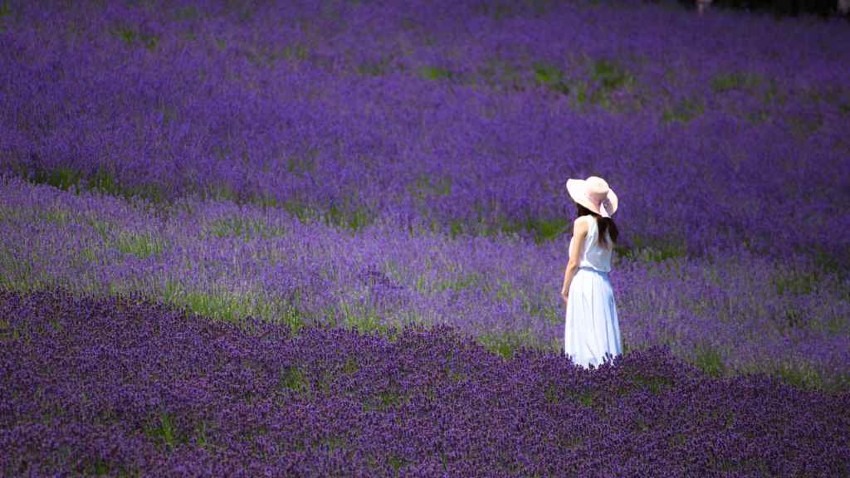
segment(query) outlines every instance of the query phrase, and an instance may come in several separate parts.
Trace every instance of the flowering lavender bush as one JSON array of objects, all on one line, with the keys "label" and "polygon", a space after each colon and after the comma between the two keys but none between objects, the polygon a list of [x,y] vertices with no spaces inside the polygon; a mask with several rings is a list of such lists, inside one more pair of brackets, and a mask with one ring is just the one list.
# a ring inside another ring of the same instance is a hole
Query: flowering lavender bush
[{"label": "flowering lavender bush", "polygon": [[761,375],[726,379],[708,377],[659,348],[628,354],[591,371],[578,368],[560,357],[523,350],[510,361],[494,355],[449,328],[407,328],[390,338],[315,327],[292,336],[288,328],[250,320],[241,327],[179,313],[131,298],[91,300],[55,291],[21,295],[0,291],[0,391],[0,473],[5,475],[86,474],[173,476],[244,476],[292,474],[303,476],[413,476],[696,475],[713,474],[798,476],[850,474],[850,394],[830,395],[793,388]]},{"label": "flowering lavender bush", "polygon": [[[0,248],[0,285],[24,290],[59,286],[84,294],[139,294],[211,317],[238,322],[249,316],[289,325],[295,331],[308,324],[335,325],[362,331],[381,331],[411,323],[426,325],[451,324],[505,356],[521,345],[557,352],[563,349],[563,309],[556,292],[566,259],[566,241],[537,244],[525,241],[479,237],[450,238],[437,234],[402,233],[392,226],[374,224],[353,235],[322,223],[304,223],[279,210],[222,202],[184,201],[152,213],[144,203],[134,205],[106,196],[70,193],[13,179],[0,186],[0,232],[7,239]],[[782,264],[743,254],[732,264],[720,254],[703,260],[674,258],[657,262],[646,257],[621,260],[613,275],[626,345],[630,350],[666,343],[675,354],[717,374],[758,370],[780,375],[800,385],[847,388],[850,357],[850,299],[846,282],[803,261],[789,260]]]}]

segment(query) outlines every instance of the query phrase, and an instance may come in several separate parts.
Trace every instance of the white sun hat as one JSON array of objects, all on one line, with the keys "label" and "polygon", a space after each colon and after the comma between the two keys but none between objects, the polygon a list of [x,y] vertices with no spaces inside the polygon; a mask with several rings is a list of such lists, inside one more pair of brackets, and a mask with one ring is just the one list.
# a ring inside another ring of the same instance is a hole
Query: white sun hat
[{"label": "white sun hat", "polygon": [[590,176],[586,180],[576,179],[568,179],[566,183],[566,189],[573,200],[593,212],[603,217],[610,217],[616,212],[618,205],[618,198],[604,179],[596,176]]}]

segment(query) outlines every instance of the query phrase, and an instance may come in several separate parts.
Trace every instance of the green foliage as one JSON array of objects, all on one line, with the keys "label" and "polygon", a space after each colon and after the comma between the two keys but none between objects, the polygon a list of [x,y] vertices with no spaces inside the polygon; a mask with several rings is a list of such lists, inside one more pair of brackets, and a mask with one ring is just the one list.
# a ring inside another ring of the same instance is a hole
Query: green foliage
[{"label": "green foliage", "polygon": [[116,246],[121,253],[130,254],[142,259],[161,254],[164,250],[165,244],[163,240],[148,233],[137,234],[129,233],[121,233],[116,242]]},{"label": "green foliage", "polygon": [[535,80],[537,84],[544,86],[556,92],[566,95],[570,95],[570,86],[564,79],[563,74],[558,68],[545,64],[536,64],[534,67]]},{"label": "green foliage", "polygon": [[620,257],[631,260],[660,263],[672,259],[683,258],[687,256],[687,246],[684,240],[671,237],[667,238],[648,239],[638,236],[633,236],[630,244],[619,244],[615,245],[615,250]]},{"label": "green foliage", "polygon": [[687,442],[686,434],[681,432],[673,435],[668,439],[668,445],[672,448],[684,446]]},{"label": "green foliage", "polygon": [[407,188],[412,194],[419,199],[424,199],[433,196],[450,196],[452,188],[452,180],[448,177],[443,177],[435,178],[430,175],[422,174]]},{"label": "green foliage", "polygon": [[[169,280],[165,284],[163,299],[166,303],[174,304],[196,314],[214,319],[230,322],[237,322],[246,317],[257,317],[267,320],[275,320],[275,312],[279,312],[272,304],[260,299],[253,298],[247,294],[239,294],[224,290],[216,291],[186,291],[181,283]],[[279,318],[285,323],[296,330],[302,326],[299,316],[293,312],[291,318],[288,313]]]},{"label": "green foliage", "polygon": [[711,84],[712,89],[718,93],[734,90],[752,90],[758,87],[762,82],[761,76],[742,72],[733,72],[731,73],[723,73],[719,74],[712,79]]},{"label": "green foliage", "polygon": [[817,370],[805,362],[796,362],[794,363],[784,363],[780,364],[777,370],[777,374],[783,381],[796,387],[811,390],[824,388],[824,380],[822,374]]},{"label": "green foliage", "polygon": [[172,104],[165,103],[156,107],[156,111],[161,115],[163,125],[167,126],[173,123],[179,116],[179,112],[177,108]]},{"label": "green foliage", "polygon": [[70,216],[68,212],[60,209],[50,209],[40,213],[39,216],[42,219],[47,222],[61,225],[68,224]]},{"label": "green foliage", "polygon": [[99,167],[93,175],[87,180],[87,188],[93,190],[112,195],[118,195],[122,193],[122,191],[114,175],[109,170],[104,167]]},{"label": "green foliage", "polygon": [[194,443],[198,446],[202,448],[206,448],[208,444],[207,433],[207,425],[206,421],[202,421],[195,427],[194,434]]},{"label": "green foliage", "polygon": [[364,206],[352,205],[350,201],[344,200],[339,204],[335,203],[325,210],[296,199],[292,199],[283,203],[283,208],[291,215],[295,216],[300,222],[307,223],[317,220],[333,226],[357,232],[367,227],[374,222],[375,218],[373,213]]},{"label": "green foliage", "polygon": [[221,238],[226,237],[241,237],[247,240],[258,237],[265,239],[273,237],[279,237],[285,235],[285,229],[278,226],[269,226],[266,222],[255,219],[250,219],[239,216],[234,216],[216,220],[209,226],[208,230],[213,236]]},{"label": "green foliage", "polygon": [[508,222],[502,226],[502,232],[513,233],[523,231],[532,235],[535,242],[539,244],[556,239],[569,230],[569,221],[565,218],[558,217],[554,218],[528,218],[521,222],[516,223]]},{"label": "green foliage", "polygon": [[342,369],[343,373],[348,375],[355,373],[360,370],[360,366],[357,362],[353,357],[348,357],[343,365]]},{"label": "green foliage", "polygon": [[242,319],[249,317],[254,317],[287,325],[291,331],[296,332],[304,326],[300,313],[294,305],[285,303],[274,303],[248,293],[236,293],[225,290],[212,291],[208,290],[198,291],[187,291],[183,285],[176,281],[167,280],[163,292],[163,301],[202,316],[241,324]]},{"label": "green foliage", "polygon": [[297,334],[305,325],[302,315],[297,306],[287,304],[283,309],[283,311],[276,316],[282,324],[288,327],[293,334]]},{"label": "green foliage", "polygon": [[9,248],[0,242],[0,266],[2,269],[0,272],[0,288],[15,291],[26,292],[35,290],[44,285],[43,271],[37,271],[32,261],[24,261],[20,260],[18,255]]},{"label": "green foliage", "polygon": [[[814,262],[818,269],[830,274],[834,274],[839,280],[845,280],[850,278],[850,249],[838,250],[825,248],[818,244],[808,245],[813,256]],[[850,301],[850,291],[848,291],[847,297]]]},{"label": "green foliage", "polygon": [[507,359],[512,358],[515,353],[521,348],[530,346],[532,339],[531,335],[529,331],[510,331],[494,332],[484,333],[478,337],[478,341],[488,350]]},{"label": "green foliage", "polygon": [[544,397],[547,403],[556,404],[560,402],[560,398],[558,394],[558,389],[559,387],[555,384],[549,382],[544,389]]},{"label": "green foliage", "polygon": [[721,353],[717,348],[707,344],[701,344],[695,348],[694,364],[709,375],[715,377],[722,376],[726,369],[726,366]]},{"label": "green foliage", "polygon": [[105,167],[100,167],[92,174],[84,176],[82,172],[69,166],[61,166],[51,169],[37,166],[29,170],[21,171],[22,176],[28,178],[29,182],[36,184],[46,184],[64,190],[72,190],[76,192],[83,190],[90,190],[112,195],[117,195],[128,199],[135,198],[140,198],[148,200],[154,203],[163,203],[168,196],[160,184],[149,183],[132,186],[121,185],[111,171]]},{"label": "green foliage", "polygon": [[437,283],[436,288],[439,291],[443,291],[447,290],[458,291],[473,287],[479,284],[483,277],[477,273],[470,273],[468,274],[464,274],[454,279],[444,280]]},{"label": "green foliage", "polygon": [[789,271],[780,271],[771,277],[771,281],[776,290],[778,295],[806,295],[810,294],[818,288],[821,278],[818,272],[813,270],[801,272]]},{"label": "green foliage", "polygon": [[333,204],[324,216],[325,222],[332,225],[345,228],[355,232],[359,231],[371,224],[374,220],[371,213],[363,207],[339,207]]},{"label": "green foliage", "polygon": [[122,196],[127,199],[138,198],[144,199],[156,204],[161,204],[165,202],[168,197],[168,195],[162,185],[157,183],[146,183],[133,186],[119,184],[114,178],[112,179],[105,179],[99,183],[100,187],[100,191],[111,194],[117,194]]},{"label": "green foliage", "polygon": [[7,340],[16,340],[20,337],[20,333],[16,328],[12,327],[12,325],[8,319],[0,319],[0,342]]},{"label": "green foliage", "polygon": [[403,402],[403,396],[399,393],[389,391],[379,392],[378,397],[379,409],[384,410],[391,408],[400,404]]},{"label": "green foliage", "polygon": [[664,110],[662,117],[663,122],[668,123],[679,122],[686,123],[703,114],[704,110],[704,101],[694,98],[686,98],[675,103]]},{"label": "green foliage", "polygon": [[136,40],[137,34],[133,29],[122,28],[117,30],[117,35],[128,44],[132,44]]},{"label": "green foliage", "polygon": [[567,392],[569,397],[574,401],[585,407],[593,407],[595,403],[595,396],[593,392],[589,390],[571,390]]},{"label": "green foliage", "polygon": [[771,78],[767,81],[767,85],[762,89],[762,101],[766,104],[784,104],[787,100],[786,95],[780,90],[776,80]]},{"label": "green foliage", "polygon": [[378,61],[374,61],[358,64],[356,68],[357,73],[364,76],[370,76],[374,77],[381,76],[387,73],[389,69],[389,61],[385,59]]},{"label": "green foliage", "polygon": [[263,193],[259,194],[252,199],[254,203],[263,208],[272,208],[276,209],[282,206],[278,199],[275,196],[268,192]]},{"label": "green foliage", "polygon": [[562,77],[561,71],[554,67],[543,64],[537,64],[534,69],[536,82],[546,85],[560,81]]},{"label": "green foliage", "polygon": [[589,98],[590,103],[599,105],[606,108],[610,108],[613,106],[611,101],[613,93],[619,90],[630,88],[636,83],[635,77],[623,67],[612,61],[603,59],[591,62],[589,69],[590,76],[595,87],[593,88],[583,85],[577,85],[577,99],[579,104],[584,104]]},{"label": "green foliage", "polygon": [[634,84],[635,80],[634,76],[623,67],[612,61],[603,59],[592,62],[591,67],[591,76],[601,87],[604,91],[609,92]]},{"label": "green foliage", "polygon": [[296,217],[300,221],[304,223],[308,222],[313,215],[309,206],[304,202],[297,200],[290,200],[283,203],[283,209],[292,216]]},{"label": "green foliage", "polygon": [[66,166],[61,166],[55,169],[51,170],[36,168],[31,178],[32,182],[38,184],[46,184],[60,189],[67,190],[72,188],[76,188],[80,181],[82,175],[80,171]]},{"label": "green foliage", "polygon": [[205,187],[204,194],[205,198],[217,201],[228,201],[236,203],[239,203],[241,198],[231,186],[231,185],[217,180],[216,182]]},{"label": "green foliage", "polygon": [[184,300],[190,311],[202,316],[218,318],[228,321],[232,321],[238,316],[248,316],[247,312],[239,300],[232,296],[217,294],[210,294],[202,292],[190,292],[185,295]]},{"label": "green foliage", "polygon": [[672,384],[672,380],[668,377],[662,376],[646,376],[639,374],[631,378],[633,382],[638,388],[649,390],[651,394],[656,395],[670,388]]},{"label": "green foliage", "polygon": [[450,237],[455,238],[465,233],[466,229],[465,223],[459,220],[452,220],[449,224],[449,233]]},{"label": "green foliage", "polygon": [[437,67],[429,66],[425,66],[420,69],[420,73],[421,77],[430,80],[452,79],[453,73],[449,70]]},{"label": "green foliage", "polygon": [[159,43],[159,36],[142,32],[136,30],[128,27],[120,27],[115,30],[115,35],[129,45],[135,45],[137,42],[149,50],[155,50]]},{"label": "green foliage", "polygon": [[321,444],[326,450],[332,451],[346,448],[348,444],[347,440],[343,437],[334,435],[330,435],[325,437],[321,440]]},{"label": "green foliage", "polygon": [[101,239],[106,240],[108,239],[109,233],[111,226],[108,222],[96,219],[88,219],[88,224],[100,235]]},{"label": "green foliage", "polygon": [[109,474],[111,470],[109,465],[107,462],[100,459],[96,459],[93,466],[92,473],[97,476],[103,476]]},{"label": "green foliage", "polygon": [[589,91],[589,87],[586,81],[578,81],[574,86],[575,94],[573,98],[575,102],[578,106],[582,106],[586,104],[590,101]]},{"label": "green foliage", "polygon": [[133,186],[125,186],[119,185],[117,186],[119,194],[128,199],[135,198],[139,198],[144,199],[156,204],[161,204],[165,202],[168,197],[166,191],[161,184],[153,183],[146,183]]},{"label": "green foliage", "polygon": [[310,395],[312,387],[304,371],[296,365],[284,366],[280,373],[278,386],[281,388],[286,389],[300,395]]},{"label": "green foliage", "polygon": [[484,84],[491,85],[501,85],[514,86],[521,83],[521,76],[518,69],[513,65],[505,61],[498,58],[488,59],[480,68],[478,72],[478,76]]},{"label": "green foliage", "polygon": [[160,412],[160,413],[155,424],[149,425],[145,431],[148,436],[157,440],[164,444],[167,448],[172,449],[178,444],[179,440],[178,431],[171,415],[165,412]]},{"label": "green foliage", "polygon": [[343,323],[343,327],[365,334],[372,333],[388,336],[393,332],[388,324],[385,324],[373,311],[363,310],[359,310],[346,304],[342,304]]},{"label": "green foliage", "polygon": [[401,457],[391,453],[388,459],[388,462],[393,469],[394,473],[398,474],[399,470],[409,462]]},{"label": "green foliage", "polygon": [[298,62],[306,60],[309,56],[309,47],[300,43],[294,43],[296,44],[287,45],[283,50],[283,58],[291,62]]}]

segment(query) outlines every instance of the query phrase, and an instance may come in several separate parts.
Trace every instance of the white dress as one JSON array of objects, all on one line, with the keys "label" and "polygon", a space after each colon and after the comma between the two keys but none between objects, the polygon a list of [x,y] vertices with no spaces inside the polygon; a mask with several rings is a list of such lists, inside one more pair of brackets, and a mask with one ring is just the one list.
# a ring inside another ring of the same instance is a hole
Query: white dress
[{"label": "white dress", "polygon": [[579,264],[579,268],[570,285],[567,304],[564,342],[566,355],[572,358],[572,362],[586,367],[601,364],[606,356],[615,356],[623,353],[616,306],[608,273],[611,269],[612,250],[599,244],[599,229],[595,217],[587,215],[586,220],[588,224],[588,230]]}]

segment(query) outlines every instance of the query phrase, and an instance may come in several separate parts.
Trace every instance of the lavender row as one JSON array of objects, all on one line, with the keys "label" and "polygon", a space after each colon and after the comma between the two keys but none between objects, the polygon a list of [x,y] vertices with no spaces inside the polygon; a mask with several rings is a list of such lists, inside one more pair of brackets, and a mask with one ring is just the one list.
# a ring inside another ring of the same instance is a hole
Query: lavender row
[{"label": "lavender row", "polygon": [[759,375],[726,379],[712,379],[660,348],[631,353],[590,372],[576,367],[559,356],[525,350],[509,361],[490,353],[450,328],[407,328],[390,338],[312,327],[293,337],[287,328],[251,320],[240,327],[177,312],[133,298],[94,300],[56,291],[22,295],[0,291],[0,473],[10,476],[75,475],[214,476],[296,475],[301,476],[576,476],[629,475],[842,476],[850,473],[850,395],[807,392]]},{"label": "lavender row", "polygon": [[[517,239],[462,236],[455,238],[429,232],[401,230],[392,225],[374,224],[355,234],[321,222],[304,222],[282,210],[229,203],[187,200],[165,207],[93,194],[77,195],[46,186],[34,186],[17,179],[7,179],[0,188],[0,287],[23,290],[60,287],[87,294],[136,294],[222,320],[240,322],[249,316],[298,329],[306,325],[323,324],[365,331],[386,331],[408,324],[434,325],[450,324],[507,356],[522,345],[556,352],[562,349],[564,311],[558,293],[567,255],[567,236],[543,245]],[[619,260],[613,278],[627,350],[666,344],[678,355],[716,374],[764,370],[802,385],[844,387],[848,385],[850,294],[848,281],[798,257],[780,261],[743,254],[732,260],[721,252],[702,259],[664,256],[663,251],[647,248],[634,258]]]},{"label": "lavender row", "polygon": [[166,200],[192,195],[276,205],[303,216],[325,216],[354,229],[375,221],[453,232],[491,233],[520,231],[546,238],[566,227],[563,182],[569,177],[603,174],[625,200],[620,215],[627,247],[657,244],[677,254],[700,255],[708,248],[747,249],[774,257],[803,253],[836,270],[847,266],[849,145],[842,125],[850,108],[846,27],[842,25],[777,22],[725,13],[705,19],[657,7],[590,7],[568,3],[539,12],[514,5],[499,13],[486,3],[457,6],[457,2],[316,6],[311,2],[238,7],[211,1],[132,6],[81,2],[70,8],[44,4],[16,5],[2,18],[0,62],[0,168],[35,181]]}]

